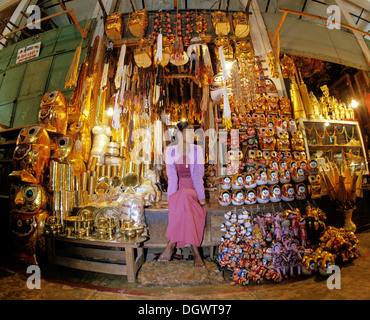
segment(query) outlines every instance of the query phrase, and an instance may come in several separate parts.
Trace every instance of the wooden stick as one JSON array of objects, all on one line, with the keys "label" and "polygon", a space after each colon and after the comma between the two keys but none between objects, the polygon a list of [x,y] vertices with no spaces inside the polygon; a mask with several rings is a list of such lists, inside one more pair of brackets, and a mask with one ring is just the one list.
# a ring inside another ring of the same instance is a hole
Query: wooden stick
[{"label": "wooden stick", "polygon": [[282,26],[288,12],[283,12],[283,14],[281,18],[278,26],[273,37],[272,42],[273,43],[275,43],[275,41],[277,37],[280,32],[280,30]]},{"label": "wooden stick", "polygon": [[61,7],[64,9],[68,16],[69,17],[73,20],[74,23],[77,27],[83,39],[85,39],[87,35],[88,31],[87,29],[82,29],[76,17],[73,12],[73,9],[71,12],[67,12],[66,7],[62,1],[61,0],[57,0]]},{"label": "wooden stick", "polygon": [[[326,18],[311,14],[294,10],[282,8],[277,9],[282,12],[283,12],[283,15],[288,13],[305,16],[306,17],[317,19],[325,22],[329,19],[327,18]],[[346,28],[363,34],[369,36],[369,33],[354,27],[350,26],[346,24],[339,23],[335,21],[332,21],[332,23]]]},{"label": "wooden stick", "polygon": [[45,21],[54,17],[58,16],[71,12],[73,12],[74,9],[70,9],[68,10],[50,15],[50,16],[45,17],[33,22],[34,23],[30,23],[24,26],[12,31],[5,35],[0,36],[0,40],[6,37],[24,29],[28,27],[38,23],[41,22]]}]

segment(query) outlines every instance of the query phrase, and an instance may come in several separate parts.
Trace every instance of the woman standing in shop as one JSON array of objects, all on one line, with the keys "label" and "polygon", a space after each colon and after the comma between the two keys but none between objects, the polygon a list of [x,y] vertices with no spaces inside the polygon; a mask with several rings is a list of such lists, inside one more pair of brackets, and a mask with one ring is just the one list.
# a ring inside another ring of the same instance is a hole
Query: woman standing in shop
[{"label": "woman standing in shop", "polygon": [[203,181],[204,171],[204,162],[203,151],[201,147],[194,144],[194,133],[193,126],[187,122],[179,122],[176,127],[175,143],[169,146],[166,152],[166,168],[168,179],[168,186],[167,193],[169,209],[168,224],[166,237],[169,241],[165,249],[157,260],[161,262],[166,262],[170,260],[176,246],[182,249],[185,245],[190,244],[193,252],[195,267],[205,267],[204,263],[202,259],[198,248],[202,242],[206,216],[205,203],[205,197]]}]

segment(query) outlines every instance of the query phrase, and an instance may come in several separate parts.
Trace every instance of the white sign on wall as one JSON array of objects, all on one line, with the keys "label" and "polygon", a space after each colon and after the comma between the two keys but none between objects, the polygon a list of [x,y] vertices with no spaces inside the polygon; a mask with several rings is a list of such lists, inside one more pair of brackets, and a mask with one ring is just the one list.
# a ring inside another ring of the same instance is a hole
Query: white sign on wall
[{"label": "white sign on wall", "polygon": [[18,50],[17,56],[16,63],[20,63],[31,59],[39,56],[41,46],[41,42],[39,42],[22,48]]}]

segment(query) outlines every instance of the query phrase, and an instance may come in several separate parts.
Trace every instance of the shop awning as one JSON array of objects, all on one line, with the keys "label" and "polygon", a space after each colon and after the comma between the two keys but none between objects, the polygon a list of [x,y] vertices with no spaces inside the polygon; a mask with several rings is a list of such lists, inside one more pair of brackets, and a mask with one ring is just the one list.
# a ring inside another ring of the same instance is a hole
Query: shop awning
[{"label": "shop awning", "polygon": [[[345,29],[340,30],[327,28],[324,22],[319,21],[318,23],[304,21],[297,18],[287,16],[280,31],[281,47],[281,53],[291,54],[304,56],[344,65],[363,70],[370,70],[363,55],[361,48],[353,34]],[[281,14],[267,13],[261,13],[267,28],[274,34],[280,22]]]}]

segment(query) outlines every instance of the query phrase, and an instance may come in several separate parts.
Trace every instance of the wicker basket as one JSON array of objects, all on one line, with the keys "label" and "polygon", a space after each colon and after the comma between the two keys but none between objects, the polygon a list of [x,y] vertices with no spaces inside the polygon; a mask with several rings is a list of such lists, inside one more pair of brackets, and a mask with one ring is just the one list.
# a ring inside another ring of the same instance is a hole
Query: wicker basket
[{"label": "wicker basket", "polygon": [[107,36],[112,40],[117,40],[122,38],[124,28],[124,24],[122,12],[118,12],[111,14],[107,19],[105,26],[105,31]]},{"label": "wicker basket", "polygon": [[146,9],[141,9],[143,10],[137,10],[132,13],[130,19],[128,23],[128,27],[131,33],[136,37],[137,37],[141,38],[145,33],[148,26],[148,15]]},{"label": "wicker basket", "polygon": [[211,18],[213,26],[217,35],[228,35],[230,31],[230,22],[225,12],[218,11],[214,13],[211,13]]},{"label": "wicker basket", "polygon": [[247,16],[244,12],[233,13],[233,21],[234,33],[237,38],[244,38],[248,36],[249,34],[250,29],[249,20]]}]

